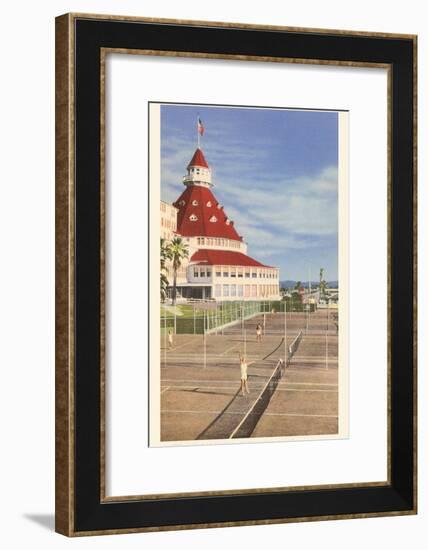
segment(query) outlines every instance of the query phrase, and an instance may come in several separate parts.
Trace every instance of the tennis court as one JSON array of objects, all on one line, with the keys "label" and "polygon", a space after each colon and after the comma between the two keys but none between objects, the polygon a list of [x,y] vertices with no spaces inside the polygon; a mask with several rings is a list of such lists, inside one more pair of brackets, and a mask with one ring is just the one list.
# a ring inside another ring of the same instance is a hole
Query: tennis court
[{"label": "tennis court", "polygon": [[[287,313],[285,346],[285,321],[283,313],[261,313],[208,334],[176,334],[171,349],[164,344],[161,350],[161,441],[184,441],[202,439],[212,440],[245,437],[269,437],[293,435],[328,434],[337,432],[338,381],[337,372],[337,339],[336,328],[330,318],[328,327],[326,310],[319,310],[309,315],[302,313]],[[244,353],[249,363],[248,374],[249,396],[240,395],[240,376],[239,353]],[[277,368],[280,359],[284,359],[286,349],[292,345],[300,332],[301,338],[287,368]],[[261,341],[257,341],[255,327],[259,324],[265,329]]]}]

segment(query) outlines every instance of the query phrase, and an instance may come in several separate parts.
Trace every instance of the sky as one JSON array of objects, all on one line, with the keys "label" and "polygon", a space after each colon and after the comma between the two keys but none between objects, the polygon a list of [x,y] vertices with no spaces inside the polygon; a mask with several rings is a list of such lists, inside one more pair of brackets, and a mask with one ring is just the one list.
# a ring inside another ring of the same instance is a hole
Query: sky
[{"label": "sky", "polygon": [[337,112],[255,108],[216,107],[203,105],[161,105],[161,199],[173,203],[184,190],[182,179],[186,172],[186,167],[197,146],[197,116],[201,117],[205,130],[200,145],[212,171],[213,193],[248,245],[248,255],[267,265],[280,267],[280,280],[293,280],[308,281],[310,272],[312,281],[318,280],[321,266],[325,269],[325,279],[329,281],[337,280],[338,248],[338,116]]}]

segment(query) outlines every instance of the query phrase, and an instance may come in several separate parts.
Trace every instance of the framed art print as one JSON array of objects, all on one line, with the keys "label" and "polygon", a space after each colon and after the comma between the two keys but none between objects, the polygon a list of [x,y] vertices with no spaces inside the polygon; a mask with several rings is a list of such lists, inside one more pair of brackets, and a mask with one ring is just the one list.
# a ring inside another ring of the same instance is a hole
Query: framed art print
[{"label": "framed art print", "polygon": [[[347,112],[229,106],[149,103],[150,191],[150,249],[151,281],[165,277],[158,304],[150,303],[150,332],[149,440],[150,446],[263,441],[296,438],[347,437],[348,425],[347,416],[346,313],[339,308],[347,303],[346,245],[347,239]],[[250,256],[250,246],[260,255],[260,260]],[[205,154],[217,160],[209,165]],[[247,227],[248,236],[237,233]],[[224,201],[217,199],[216,186]],[[189,159],[183,163],[187,147]],[[152,327],[161,327],[157,335]]]},{"label": "framed art print", "polygon": [[56,232],[56,345],[56,530],[69,536],[411,514],[416,510],[416,36],[105,16],[67,14],[56,20]]}]

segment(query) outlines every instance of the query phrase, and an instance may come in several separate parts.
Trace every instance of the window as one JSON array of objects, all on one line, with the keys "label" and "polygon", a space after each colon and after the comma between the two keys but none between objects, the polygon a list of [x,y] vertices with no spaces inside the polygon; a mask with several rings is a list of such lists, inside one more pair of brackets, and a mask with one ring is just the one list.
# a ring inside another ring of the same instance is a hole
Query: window
[{"label": "window", "polygon": [[249,297],[250,295],[250,285],[245,285],[244,290],[244,295],[245,297]]},{"label": "window", "polygon": [[195,268],[194,271],[194,276],[196,279],[199,275],[199,272],[197,268]]},{"label": "window", "polygon": [[211,207],[212,205],[211,201],[208,201],[206,204],[207,207]]},{"label": "window", "polygon": [[196,215],[195,214],[191,214],[189,218],[190,221],[197,221],[198,219]]},{"label": "window", "polygon": [[257,272],[252,272],[252,278],[257,278]]},{"label": "window", "polygon": [[243,285],[238,285],[238,296],[242,297],[243,295]]},{"label": "window", "polygon": [[251,285],[251,293],[252,297],[256,297],[257,295],[257,285]]},{"label": "window", "polygon": [[238,271],[238,278],[243,278],[243,272],[242,268],[239,268]]},{"label": "window", "polygon": [[215,296],[217,297],[221,297],[221,286],[220,284],[216,284],[215,287]]},{"label": "window", "polygon": [[204,272],[201,268],[200,275],[201,277],[205,277],[205,270]]},{"label": "window", "polygon": [[205,243],[205,239],[203,238],[201,238],[201,243],[199,244],[204,245]]},{"label": "window", "polygon": [[213,223],[217,222],[217,217],[213,216],[210,218],[210,222]]},{"label": "window", "polygon": [[232,296],[236,296],[236,285],[230,285],[230,289],[231,291],[230,295]]},{"label": "window", "polygon": [[228,219],[226,219],[226,223],[225,221],[226,225],[230,225],[230,220]]},{"label": "window", "polygon": [[223,277],[229,277],[229,272],[228,271],[224,271],[223,273]]},{"label": "window", "polygon": [[216,277],[221,277],[221,271],[216,271]]},{"label": "window", "polygon": [[192,203],[193,206],[198,206],[198,201],[197,200],[193,200]]},{"label": "window", "polygon": [[207,270],[207,277],[211,277],[211,270]]},{"label": "window", "polygon": [[227,285],[223,285],[223,295],[224,297],[228,297],[229,295],[229,285],[225,284]]},{"label": "window", "polygon": [[245,274],[245,278],[250,278],[250,272],[247,272],[246,270]]},{"label": "window", "polygon": [[236,277],[236,270],[237,269],[233,268],[231,270],[231,277]]}]

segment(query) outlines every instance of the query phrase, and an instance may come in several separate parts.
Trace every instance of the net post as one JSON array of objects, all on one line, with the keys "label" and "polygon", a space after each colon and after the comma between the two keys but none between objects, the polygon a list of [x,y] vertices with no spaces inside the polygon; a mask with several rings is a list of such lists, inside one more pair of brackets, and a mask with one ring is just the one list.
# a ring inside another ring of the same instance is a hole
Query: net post
[{"label": "net post", "polygon": [[327,301],[327,321],[326,340],[326,369],[328,369],[328,337],[329,319],[329,301]]},{"label": "net post", "polygon": [[287,344],[287,324],[286,309],[287,311],[286,305],[286,301],[284,298],[284,364],[286,369],[288,361]]},{"label": "net post", "polygon": [[164,365],[166,368],[167,352],[166,354],[167,344],[167,332],[166,315],[165,308],[164,311]]},{"label": "net post", "polygon": [[203,313],[204,311],[203,322],[203,332],[204,350],[204,368],[206,368],[206,312],[204,308]]}]

